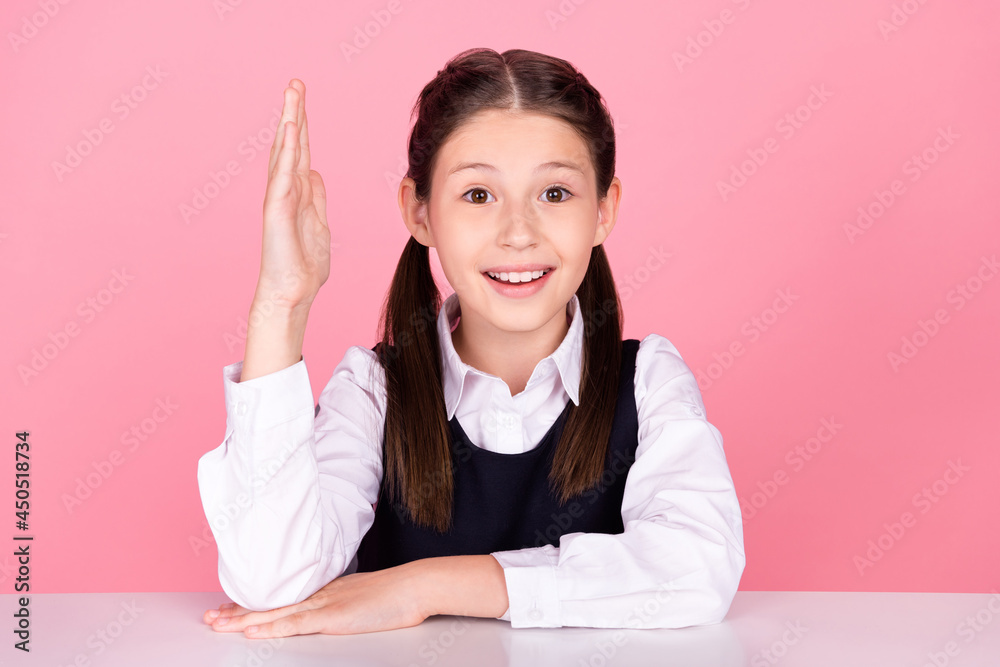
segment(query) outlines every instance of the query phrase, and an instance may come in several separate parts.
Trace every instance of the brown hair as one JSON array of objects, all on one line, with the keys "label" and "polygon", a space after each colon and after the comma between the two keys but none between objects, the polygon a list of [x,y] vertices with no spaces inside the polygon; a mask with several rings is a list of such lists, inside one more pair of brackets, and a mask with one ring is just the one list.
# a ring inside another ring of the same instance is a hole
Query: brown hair
[{"label": "brown hair", "polygon": [[[444,532],[451,527],[453,494],[452,462],[436,320],[443,301],[430,269],[428,248],[411,236],[402,253],[380,312],[380,343],[375,347],[380,365],[385,369],[387,399],[384,448],[384,481],[391,500],[405,508],[415,523]],[[585,141],[596,172],[597,197],[604,200],[615,173],[615,143],[613,122],[598,91],[567,61],[532,51],[477,48],[458,53],[422,90],[411,112],[417,116],[408,140],[408,176],[414,180],[417,199],[428,200],[436,155],[449,136],[474,114],[485,109],[512,109],[546,114],[569,123]],[[579,406],[571,405],[555,452],[549,484],[564,503],[597,484],[603,471],[618,392],[623,324],[620,301],[603,245],[593,247],[587,272],[576,292],[585,326]]]}]

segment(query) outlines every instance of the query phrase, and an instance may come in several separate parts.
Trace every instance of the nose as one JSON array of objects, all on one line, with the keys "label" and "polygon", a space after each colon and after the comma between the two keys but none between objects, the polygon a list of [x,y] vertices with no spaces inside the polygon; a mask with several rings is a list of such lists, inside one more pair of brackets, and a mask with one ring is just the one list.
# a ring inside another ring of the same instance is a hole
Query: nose
[{"label": "nose", "polygon": [[517,210],[505,211],[499,234],[499,241],[501,245],[517,248],[529,247],[538,244],[537,216],[530,204],[519,206]]}]

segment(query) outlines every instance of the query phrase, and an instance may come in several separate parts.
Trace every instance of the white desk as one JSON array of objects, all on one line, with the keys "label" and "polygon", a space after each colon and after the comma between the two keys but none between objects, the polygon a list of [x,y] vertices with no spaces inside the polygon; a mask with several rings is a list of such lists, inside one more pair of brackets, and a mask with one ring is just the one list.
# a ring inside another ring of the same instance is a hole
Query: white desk
[{"label": "white desk", "polygon": [[626,630],[571,628],[514,630],[503,620],[436,616],[413,628],[349,636],[306,635],[280,639],[249,639],[238,633],[217,633],[201,621],[203,612],[228,600],[223,593],[164,593],[39,594],[31,597],[31,655],[12,649],[16,595],[0,595],[1,636],[0,665],[158,667],[162,665],[268,667],[323,665],[410,667],[540,665],[548,667],[658,666],[708,667],[793,665],[852,667],[868,666],[1000,666],[1000,595],[976,594],[805,592],[739,592],[725,621],[718,625],[671,630]]}]

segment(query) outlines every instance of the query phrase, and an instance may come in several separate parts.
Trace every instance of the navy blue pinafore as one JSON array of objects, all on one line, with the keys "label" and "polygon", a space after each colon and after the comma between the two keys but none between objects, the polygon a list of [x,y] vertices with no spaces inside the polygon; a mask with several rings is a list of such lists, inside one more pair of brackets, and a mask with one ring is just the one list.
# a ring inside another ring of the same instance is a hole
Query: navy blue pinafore
[{"label": "navy blue pinafore", "polygon": [[621,508],[627,474],[634,460],[638,439],[637,411],[634,394],[634,369],[639,340],[623,340],[620,380],[612,430],[603,474],[598,484],[563,505],[549,487],[548,478],[556,445],[572,403],[569,398],[563,411],[534,449],[519,454],[504,454],[488,451],[473,444],[455,417],[449,420],[454,483],[453,527],[445,534],[412,523],[405,508],[393,504],[388,497],[384,476],[373,524],[361,541],[357,554],[359,572],[380,570],[423,558],[454,555],[472,555],[557,544],[562,535],[576,532],[618,534],[624,531]]}]

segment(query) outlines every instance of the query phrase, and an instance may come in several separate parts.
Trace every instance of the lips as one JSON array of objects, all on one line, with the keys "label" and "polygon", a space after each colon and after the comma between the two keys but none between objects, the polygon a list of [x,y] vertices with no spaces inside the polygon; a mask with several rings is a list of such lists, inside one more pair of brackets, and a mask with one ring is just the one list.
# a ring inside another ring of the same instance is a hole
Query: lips
[{"label": "lips", "polygon": [[502,296],[514,298],[519,298],[528,297],[540,291],[548,281],[555,269],[550,269],[542,273],[539,269],[540,277],[524,282],[513,283],[509,282],[503,282],[492,277],[486,272],[482,272],[483,278],[487,280],[496,292]]},{"label": "lips", "polygon": [[517,272],[547,270],[556,268],[552,265],[537,263],[525,263],[519,264],[500,265],[488,267],[482,273],[492,272],[496,273],[503,272]]},{"label": "lips", "polygon": [[520,284],[529,283],[540,278],[548,273],[551,269],[517,272],[497,272],[489,271],[484,273],[495,281],[510,284]]}]

